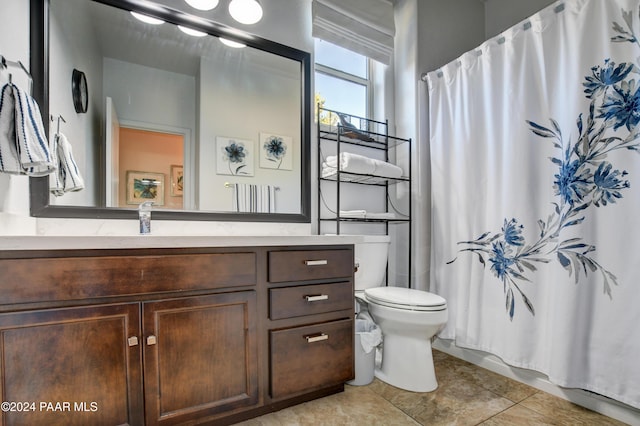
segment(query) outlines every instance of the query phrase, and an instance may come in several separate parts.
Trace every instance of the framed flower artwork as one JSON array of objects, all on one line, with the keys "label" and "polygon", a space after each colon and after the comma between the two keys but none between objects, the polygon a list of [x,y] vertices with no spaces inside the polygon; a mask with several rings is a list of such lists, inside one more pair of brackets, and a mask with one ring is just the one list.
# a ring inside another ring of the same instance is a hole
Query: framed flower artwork
[{"label": "framed flower artwork", "polygon": [[284,170],[292,170],[292,161],[293,155],[292,148],[292,137],[273,134],[274,133],[260,133],[260,167],[262,168]]},{"label": "framed flower artwork", "polygon": [[254,171],[253,148],[254,142],[249,140],[243,140],[235,138],[221,137],[216,137],[216,173],[222,175],[247,176],[254,176]]}]

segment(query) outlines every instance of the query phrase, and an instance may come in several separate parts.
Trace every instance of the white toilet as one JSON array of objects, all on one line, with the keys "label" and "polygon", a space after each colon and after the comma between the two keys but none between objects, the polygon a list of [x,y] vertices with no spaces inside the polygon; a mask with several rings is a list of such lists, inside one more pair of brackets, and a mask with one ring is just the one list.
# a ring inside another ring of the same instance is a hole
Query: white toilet
[{"label": "white toilet", "polygon": [[390,240],[389,236],[362,236],[363,242],[355,244],[355,261],[358,267],[355,277],[355,295],[360,311],[367,310],[373,320],[381,329],[383,336],[382,363],[375,371],[375,376],[386,383],[405,390],[417,392],[430,392],[437,388],[431,348],[431,338],[444,327],[448,318],[447,304],[444,298],[429,292],[399,287],[385,286],[384,279]]}]

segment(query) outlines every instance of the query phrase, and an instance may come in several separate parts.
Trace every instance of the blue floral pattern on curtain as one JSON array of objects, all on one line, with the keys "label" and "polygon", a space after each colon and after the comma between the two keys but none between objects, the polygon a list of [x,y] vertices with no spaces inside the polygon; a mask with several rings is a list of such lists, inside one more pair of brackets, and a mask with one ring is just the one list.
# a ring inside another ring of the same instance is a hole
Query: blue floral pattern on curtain
[{"label": "blue floral pattern on curtain", "polygon": [[[547,126],[527,120],[531,131],[539,137],[550,140],[558,153],[549,159],[558,167],[553,188],[559,200],[552,202],[553,210],[546,219],[538,220],[539,233],[536,241],[528,244],[522,233],[524,226],[514,218],[505,220],[500,232],[485,232],[474,240],[457,242],[463,247],[458,252],[475,253],[483,266],[490,265],[490,270],[503,284],[506,311],[512,321],[515,314],[515,293],[519,295],[527,309],[535,316],[535,307],[519,284],[530,281],[526,274],[536,273],[538,264],[551,262],[554,257],[578,284],[580,274],[598,273],[602,276],[604,293],[612,298],[612,285],[618,285],[616,276],[593,257],[596,247],[580,238],[562,238],[564,229],[581,225],[585,219],[584,211],[592,206],[597,208],[609,206],[623,197],[623,191],[631,186],[626,171],[617,169],[608,159],[610,154],[619,150],[639,151],[640,128],[640,82],[629,76],[640,73],[640,68],[632,63],[616,63],[607,58],[602,65],[594,66],[583,84],[586,97],[590,102],[588,116],[579,115],[576,122],[577,136],[575,141],[563,134],[559,123],[552,118]],[[640,47],[640,43],[633,29],[633,12],[622,10],[623,25],[613,21],[613,30],[616,34],[610,41],[634,43]]]}]

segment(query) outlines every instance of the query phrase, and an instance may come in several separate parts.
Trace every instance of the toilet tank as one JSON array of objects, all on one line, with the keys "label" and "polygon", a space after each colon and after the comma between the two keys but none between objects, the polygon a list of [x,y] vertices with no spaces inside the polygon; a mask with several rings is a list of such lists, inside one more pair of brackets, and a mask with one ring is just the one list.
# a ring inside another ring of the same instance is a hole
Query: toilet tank
[{"label": "toilet tank", "polygon": [[362,235],[361,242],[354,244],[354,259],[358,268],[355,274],[355,291],[361,291],[369,288],[382,286],[386,270],[390,241],[390,237],[386,235]]}]

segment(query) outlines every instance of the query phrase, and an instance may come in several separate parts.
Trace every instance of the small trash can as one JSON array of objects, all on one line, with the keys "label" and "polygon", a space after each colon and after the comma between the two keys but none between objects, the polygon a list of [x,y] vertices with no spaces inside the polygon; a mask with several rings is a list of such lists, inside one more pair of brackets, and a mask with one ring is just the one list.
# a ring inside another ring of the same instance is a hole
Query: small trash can
[{"label": "small trash can", "polygon": [[374,375],[376,348],[382,341],[382,334],[380,328],[370,319],[366,319],[356,318],[355,323],[355,343],[354,347],[355,357],[355,379],[346,383],[357,386],[366,385],[373,381]]}]

